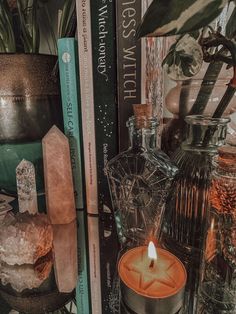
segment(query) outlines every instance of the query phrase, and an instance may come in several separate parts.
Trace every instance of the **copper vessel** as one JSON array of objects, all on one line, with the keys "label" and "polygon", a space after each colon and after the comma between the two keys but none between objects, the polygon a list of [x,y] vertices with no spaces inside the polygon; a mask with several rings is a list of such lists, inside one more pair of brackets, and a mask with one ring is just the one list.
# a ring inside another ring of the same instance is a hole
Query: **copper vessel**
[{"label": "copper vessel", "polygon": [[57,60],[57,56],[40,54],[0,54],[0,143],[21,142],[32,141],[41,139],[47,132],[54,123],[62,129],[62,113],[59,90],[59,83],[56,77],[52,73]]},{"label": "copper vessel", "polygon": [[0,293],[1,297],[10,305],[12,309],[22,312],[26,314],[43,314],[49,312],[55,311],[59,309],[72,300],[74,296],[74,292],[70,293],[59,293],[57,289],[46,293],[38,294],[37,293],[27,296],[21,296],[10,293],[4,289],[0,288]]}]

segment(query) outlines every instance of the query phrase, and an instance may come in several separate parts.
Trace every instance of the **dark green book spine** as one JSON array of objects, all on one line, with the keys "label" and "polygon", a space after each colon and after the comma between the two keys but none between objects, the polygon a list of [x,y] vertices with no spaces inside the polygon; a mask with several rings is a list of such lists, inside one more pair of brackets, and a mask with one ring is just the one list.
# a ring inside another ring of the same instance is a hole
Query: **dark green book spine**
[{"label": "dark green book spine", "polygon": [[159,122],[158,143],[160,139],[161,123],[163,116],[163,92],[164,88],[163,81],[162,62],[165,55],[165,47],[163,38],[148,37],[137,40],[137,29],[141,22],[142,17],[153,0],[116,0],[116,15],[117,55],[117,65],[118,91],[117,95],[118,103],[119,146],[120,151],[126,150],[129,146],[129,137],[126,123],[129,117],[133,115],[132,105],[146,103],[150,104],[152,108],[152,114],[157,117]]},{"label": "dark green book spine", "polygon": [[102,313],[107,314],[114,313],[110,306],[112,298],[112,285],[116,269],[116,263],[118,248],[118,243],[115,223],[113,216],[111,199],[106,175],[104,171],[107,161],[118,154],[118,132],[117,121],[118,117],[117,106],[117,85],[116,62],[116,43],[115,39],[116,35],[115,8],[115,0],[91,0],[91,16],[93,59],[94,108],[95,116],[96,151],[97,165],[98,204],[99,218],[100,248],[100,262],[101,282],[102,304]]},{"label": "dark green book spine", "polygon": [[133,115],[132,105],[142,103],[142,85],[144,85],[142,81],[143,70],[142,67],[142,40],[136,40],[136,30],[141,20],[143,1],[139,0],[116,0],[116,20],[117,28],[116,26],[117,42],[117,63],[118,85],[118,108],[119,130],[119,147],[121,151],[127,149],[129,144],[129,139],[128,130],[126,126],[126,123],[129,117]]}]

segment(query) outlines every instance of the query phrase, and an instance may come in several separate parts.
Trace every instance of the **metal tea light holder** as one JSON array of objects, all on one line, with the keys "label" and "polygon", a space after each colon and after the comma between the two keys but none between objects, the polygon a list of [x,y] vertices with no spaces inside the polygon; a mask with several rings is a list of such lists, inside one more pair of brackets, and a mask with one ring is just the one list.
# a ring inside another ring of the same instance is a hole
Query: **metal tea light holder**
[{"label": "metal tea light holder", "polygon": [[180,313],[183,307],[184,293],[187,275],[184,267],[180,260],[168,251],[158,248],[158,257],[155,259],[149,258],[147,254],[147,247],[141,246],[142,247],[137,247],[126,252],[119,261],[118,270],[120,278],[121,300],[121,305],[122,313],[135,314],[173,314]]}]

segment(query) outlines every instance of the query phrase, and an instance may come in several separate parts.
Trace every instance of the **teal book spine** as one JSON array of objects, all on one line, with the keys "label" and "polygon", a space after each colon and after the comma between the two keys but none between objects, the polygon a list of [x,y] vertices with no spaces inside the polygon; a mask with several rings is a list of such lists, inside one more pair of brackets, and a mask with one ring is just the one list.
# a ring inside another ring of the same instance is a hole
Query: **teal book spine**
[{"label": "teal book spine", "polygon": [[62,38],[58,40],[58,51],[59,67],[61,94],[63,111],[64,129],[65,135],[68,137],[70,145],[70,151],[75,197],[77,211],[78,233],[78,258],[79,268],[78,281],[76,289],[77,312],[81,314],[86,314],[90,313],[90,294],[88,272],[87,239],[86,231],[87,229],[83,187],[84,185],[82,162],[82,131],[81,124],[80,101],[80,91],[78,69],[78,60],[77,41],[73,38]]},{"label": "teal book spine", "polygon": [[62,104],[63,109],[64,131],[69,140],[70,146],[70,152],[73,175],[75,195],[76,207],[78,209],[84,209],[83,187],[82,166],[81,140],[82,136],[80,107],[79,101],[80,97],[79,92],[79,86],[77,68],[78,70],[78,57],[76,44],[76,40],[73,38],[62,38],[58,40],[58,50],[59,66],[60,80]]}]

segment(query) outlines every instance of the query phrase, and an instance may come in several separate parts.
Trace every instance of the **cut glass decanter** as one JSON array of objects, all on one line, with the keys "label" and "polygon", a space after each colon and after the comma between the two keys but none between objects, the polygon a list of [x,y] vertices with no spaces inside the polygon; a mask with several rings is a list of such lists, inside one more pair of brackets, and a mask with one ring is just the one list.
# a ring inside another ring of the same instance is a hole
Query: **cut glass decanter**
[{"label": "cut glass decanter", "polygon": [[166,199],[172,180],[178,169],[173,165],[168,156],[156,147],[156,136],[157,122],[156,118],[141,115],[132,117],[128,120],[127,125],[129,129],[130,139],[130,147],[125,151],[121,153],[108,162],[106,169],[113,205],[119,239],[123,247],[141,245],[146,243],[151,238],[158,238],[163,210]]}]

